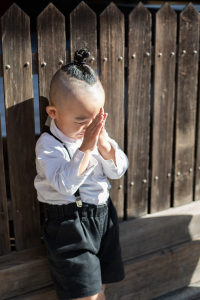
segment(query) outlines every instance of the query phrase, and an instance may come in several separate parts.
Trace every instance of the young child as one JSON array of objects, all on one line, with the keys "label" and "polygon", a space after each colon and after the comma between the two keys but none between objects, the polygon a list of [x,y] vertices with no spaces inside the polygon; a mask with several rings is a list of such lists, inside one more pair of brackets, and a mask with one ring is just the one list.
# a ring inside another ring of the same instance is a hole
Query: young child
[{"label": "young child", "polygon": [[117,179],[123,176],[128,167],[128,159],[115,140],[111,139],[105,129],[104,125],[108,114],[104,113],[105,93],[98,76],[91,67],[86,64],[84,59],[90,55],[88,49],[80,49],[75,52],[74,61],[64,66],[56,72],[51,81],[50,94],[50,101],[51,105],[46,107],[46,111],[51,118],[51,123],[37,141],[36,146],[36,163],[37,175],[34,181],[34,185],[37,191],[38,200],[45,203],[47,214],[47,218],[42,226],[42,235],[46,245],[51,275],[58,299],[68,299],[105,300],[105,284],[117,282],[123,280],[125,276],[119,239],[119,228],[117,212],[109,195],[110,184],[107,178]]}]

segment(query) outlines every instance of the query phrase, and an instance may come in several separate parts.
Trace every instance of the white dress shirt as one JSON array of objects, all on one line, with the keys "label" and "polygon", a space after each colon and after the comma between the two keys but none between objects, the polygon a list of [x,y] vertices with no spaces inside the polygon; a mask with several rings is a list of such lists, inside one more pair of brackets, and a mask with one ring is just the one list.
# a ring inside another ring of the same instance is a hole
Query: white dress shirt
[{"label": "white dress shirt", "polygon": [[37,191],[37,197],[39,201],[58,205],[67,204],[75,201],[74,193],[79,189],[82,202],[90,203],[97,205],[105,203],[109,195],[109,190],[111,186],[107,178],[116,179],[121,178],[124,174],[128,167],[129,162],[127,157],[117,144],[116,141],[110,138],[106,131],[106,137],[114,149],[115,151],[116,167],[112,159],[106,160],[102,157],[97,147],[91,152],[91,156],[86,170],[80,175],[78,175],[79,168],[85,153],[79,150],[82,143],[83,139],[76,140],[68,137],[60,131],[53,118],[51,121],[50,128],[51,132],[65,144],[71,156],[71,161],[66,149],[64,147],[59,141],[49,134],[45,132],[41,135],[37,141],[35,150],[36,154],[36,166],[37,174],[34,180],[34,185]]}]

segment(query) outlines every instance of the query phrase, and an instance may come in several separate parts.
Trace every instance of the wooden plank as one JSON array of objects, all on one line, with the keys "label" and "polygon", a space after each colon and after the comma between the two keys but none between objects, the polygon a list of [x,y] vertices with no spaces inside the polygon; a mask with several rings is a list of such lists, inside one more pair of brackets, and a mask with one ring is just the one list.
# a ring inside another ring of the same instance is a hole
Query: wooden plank
[{"label": "wooden plank", "polygon": [[175,300],[173,299],[180,300],[199,300],[200,298],[200,281],[197,281],[179,289],[172,291],[163,295],[159,297],[154,298],[154,300]]},{"label": "wooden plank", "polygon": [[[149,180],[148,176],[149,158],[150,111],[150,88],[151,66],[151,57],[150,53],[151,49],[151,15],[141,2],[140,2],[133,11],[129,14],[128,43],[128,97],[127,120],[127,153],[129,160],[129,167],[127,173],[127,218],[129,219],[147,214],[148,208],[148,188]],[[146,183],[142,181],[146,179]]]},{"label": "wooden plank", "polygon": [[[114,139],[118,143],[120,148],[124,151],[124,46],[125,40],[124,31],[124,16],[112,1],[100,15],[100,74],[101,82],[105,91],[105,107],[104,111],[108,113],[108,117],[106,121],[105,127],[110,137]],[[124,207],[124,179],[123,177],[117,180],[109,180],[112,187],[110,191],[110,195],[117,210],[119,221],[122,221],[124,213],[123,211]],[[104,58],[107,58],[106,62]]]},{"label": "wooden plank", "polygon": [[[39,205],[37,200],[36,191],[33,184],[34,179],[36,175],[35,162],[35,133],[34,114],[33,97],[32,74],[32,59],[31,50],[30,27],[30,18],[14,3],[4,15],[1,19],[2,53],[3,63],[3,69],[5,108],[8,156],[9,162],[9,171],[13,219],[15,236],[16,248],[17,251],[31,247],[36,246],[41,244],[40,233]],[[26,62],[28,62],[29,66],[25,66]],[[5,68],[8,64],[10,68]]]},{"label": "wooden plank", "polygon": [[[59,68],[66,64],[66,47],[65,24],[65,18],[61,12],[50,2],[48,5],[41,13],[37,18],[37,31],[38,53],[38,59],[37,57],[38,65],[39,91],[40,122],[41,133],[43,133],[45,129],[45,125],[50,126],[51,119],[46,110],[46,106],[51,105],[49,97],[50,88],[50,84],[53,76]],[[44,214],[44,218],[46,217],[46,213],[45,204],[40,203],[41,210]],[[44,67],[43,63],[47,63]]]},{"label": "wooden plank", "polygon": [[3,147],[1,129],[1,117],[0,119],[0,167],[1,165],[0,172],[0,256],[3,255],[9,254],[11,252],[10,241],[9,225],[8,214],[7,201],[6,188],[5,175],[4,166]]},{"label": "wooden plank", "polygon": [[[196,129],[197,127],[196,138],[196,149],[195,158],[196,160],[194,177],[195,177],[194,195],[194,199],[195,201],[200,200],[200,64],[198,63],[199,70],[198,71],[198,86],[197,111],[197,124]],[[200,40],[200,13],[199,15],[199,42]],[[198,53],[198,61],[200,56]]]},{"label": "wooden plank", "polygon": [[45,299],[52,300],[56,300],[58,299],[56,293],[56,292],[53,285],[34,291],[32,291],[28,293],[15,297],[10,298],[7,300],[47,300]]},{"label": "wooden plank", "polygon": [[129,221],[125,221],[120,224],[120,240],[123,262],[153,252],[193,239],[200,235],[200,201],[193,202],[174,208],[170,208],[166,210],[143,216]]},{"label": "wooden plank", "polygon": [[51,285],[52,283],[49,266],[48,260],[46,256],[46,248],[44,244],[43,246],[37,247],[23,251],[19,252],[20,253],[13,252],[9,255],[4,256],[0,258],[0,280],[1,284],[0,295],[0,299],[8,299],[6,298],[17,296],[30,291]]},{"label": "wooden plank", "polygon": [[[174,200],[173,207],[193,201],[193,197],[194,153],[195,141],[196,119],[197,88],[198,55],[199,51],[199,13],[190,2],[180,14],[179,29],[179,44],[178,67],[177,92],[176,126],[175,153],[174,185],[173,198]],[[195,55],[194,51],[198,51]]]},{"label": "wooden plank", "polygon": [[151,213],[169,208],[170,207],[171,193],[172,158],[174,111],[175,79],[175,62],[176,42],[177,20],[176,14],[167,2],[166,2],[156,14],[155,37],[155,57],[154,80],[154,97],[152,131],[152,154],[151,169],[152,173],[151,180],[151,205],[150,209]]},{"label": "wooden plank", "polygon": [[[43,127],[46,125],[50,126],[51,117],[46,113],[46,106],[50,105],[49,93],[51,80],[56,71],[63,65],[58,63],[62,61],[64,65],[66,62],[66,48],[65,25],[65,18],[61,12],[50,2],[48,5],[41,13],[37,18],[37,30],[38,52],[38,62],[39,84],[39,95],[40,117],[40,123],[41,133],[43,133],[45,128]],[[42,63],[46,63],[45,67]]]},{"label": "wooden plank", "polygon": [[130,261],[125,262],[125,279],[119,282],[107,285],[105,290],[106,300],[113,300],[117,299],[126,300],[138,299],[143,300],[152,299],[171,291],[186,286],[190,283],[198,281],[200,278],[200,262],[199,258],[200,246],[200,238],[196,238],[196,239],[165,249],[153,253]]},{"label": "wooden plank", "polygon": [[1,271],[8,268],[12,268],[14,264],[15,265],[17,266],[17,265],[24,262],[25,263],[31,260],[32,258],[37,257],[41,257],[46,256],[46,245],[44,244],[42,245],[28,249],[22,251],[16,252],[18,251],[12,251],[10,254],[6,255],[0,257],[0,269]]},{"label": "wooden plank", "polygon": [[90,56],[86,59],[86,63],[89,65],[97,72],[97,22],[96,15],[86,3],[83,1],[71,12],[70,17],[70,61],[72,62],[74,59],[74,54],[77,49],[85,48],[90,51]]}]

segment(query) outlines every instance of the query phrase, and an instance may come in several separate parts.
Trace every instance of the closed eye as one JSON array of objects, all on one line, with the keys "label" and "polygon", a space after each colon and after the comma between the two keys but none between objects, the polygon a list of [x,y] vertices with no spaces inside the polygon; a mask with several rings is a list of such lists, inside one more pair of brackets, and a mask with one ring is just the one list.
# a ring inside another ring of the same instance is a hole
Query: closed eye
[{"label": "closed eye", "polygon": [[82,123],[77,123],[80,124],[84,124],[86,122],[80,122]]}]

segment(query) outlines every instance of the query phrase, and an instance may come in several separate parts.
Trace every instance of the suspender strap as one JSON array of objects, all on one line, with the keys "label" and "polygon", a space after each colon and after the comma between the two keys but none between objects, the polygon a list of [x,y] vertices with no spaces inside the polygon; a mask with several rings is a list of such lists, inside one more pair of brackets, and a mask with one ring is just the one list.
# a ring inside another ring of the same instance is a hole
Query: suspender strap
[{"label": "suspender strap", "polygon": [[[67,151],[70,159],[71,159],[71,157],[68,149],[65,144],[50,131],[50,127],[46,125],[45,126],[45,132],[49,133],[51,135],[60,142],[61,142],[64,147]],[[83,206],[82,205],[79,189],[78,188],[77,190],[74,195],[75,195],[76,201],[77,206],[79,207]]]}]

